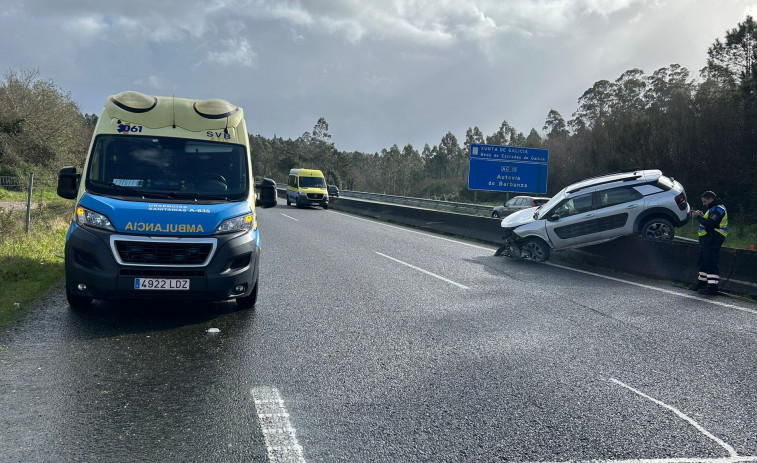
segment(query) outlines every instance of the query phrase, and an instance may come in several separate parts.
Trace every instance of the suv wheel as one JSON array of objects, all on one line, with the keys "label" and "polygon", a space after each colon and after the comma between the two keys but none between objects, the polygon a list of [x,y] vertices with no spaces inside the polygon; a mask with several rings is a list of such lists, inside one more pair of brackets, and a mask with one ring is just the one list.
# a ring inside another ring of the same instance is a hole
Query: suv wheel
[{"label": "suv wheel", "polygon": [[675,229],[672,223],[668,219],[660,218],[653,218],[645,222],[641,230],[642,237],[650,239],[672,240],[675,235]]},{"label": "suv wheel", "polygon": [[538,263],[547,261],[550,256],[550,249],[548,244],[544,241],[538,238],[530,238],[523,243],[521,247],[521,256],[523,259]]},{"label": "suv wheel", "polygon": [[499,218],[499,215],[496,211],[492,213],[492,218]]}]

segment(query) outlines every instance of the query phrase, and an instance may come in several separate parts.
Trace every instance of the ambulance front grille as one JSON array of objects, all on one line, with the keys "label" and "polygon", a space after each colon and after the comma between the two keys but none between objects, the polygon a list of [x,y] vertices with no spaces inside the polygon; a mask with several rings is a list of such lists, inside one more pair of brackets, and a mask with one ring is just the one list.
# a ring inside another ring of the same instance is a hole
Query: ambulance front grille
[{"label": "ambulance front grille", "polygon": [[159,242],[117,240],[114,246],[122,263],[129,265],[156,265],[179,266],[194,266],[203,265],[208,259],[213,249],[212,243],[184,242]]}]

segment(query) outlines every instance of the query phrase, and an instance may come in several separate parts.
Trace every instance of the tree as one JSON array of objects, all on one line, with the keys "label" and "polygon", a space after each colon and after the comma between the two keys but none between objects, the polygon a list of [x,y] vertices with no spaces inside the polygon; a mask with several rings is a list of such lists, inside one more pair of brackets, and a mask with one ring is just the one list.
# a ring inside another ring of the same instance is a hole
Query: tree
[{"label": "tree", "polygon": [[525,137],[514,128],[505,120],[501,124],[499,129],[491,136],[486,138],[486,144],[508,146],[519,146],[525,141]]},{"label": "tree", "polygon": [[542,140],[537,131],[532,128],[532,129],[525,141],[525,142],[522,146],[533,148],[540,148],[542,144]]},{"label": "tree", "polygon": [[566,122],[558,111],[551,109],[548,114],[543,129],[547,133],[547,138],[551,140],[558,139],[565,139],[569,134]]},{"label": "tree", "polygon": [[585,127],[592,128],[597,125],[605,123],[607,117],[610,113],[613,100],[615,84],[605,80],[601,80],[597,82],[578,99],[579,107],[577,111],[573,114],[574,118],[582,121],[579,125]]},{"label": "tree", "polygon": [[736,85],[751,94],[754,90],[755,70],[757,46],[757,25],[751,16],[747,16],[745,20],[726,33],[725,41],[721,42],[719,38],[707,51],[708,58],[707,63],[707,71],[711,77],[726,85]]},{"label": "tree", "polygon": [[614,111],[620,111],[626,114],[637,114],[643,110],[645,106],[644,96],[647,88],[647,83],[644,78],[644,73],[641,69],[635,68],[626,71],[617,79],[613,87],[615,91],[614,106]]},{"label": "tree", "polygon": [[331,136],[328,132],[329,126],[327,122],[324,117],[320,117],[317,122],[313,129],[312,134],[313,139],[326,143],[330,142]]},{"label": "tree", "polygon": [[12,70],[5,74],[5,79],[0,84],[0,161],[5,172],[20,172],[33,169],[53,175],[57,170],[65,165],[82,166],[92,130],[87,127],[77,105],[73,101],[69,92],[63,90],[51,80],[40,80],[38,70],[17,72]]}]

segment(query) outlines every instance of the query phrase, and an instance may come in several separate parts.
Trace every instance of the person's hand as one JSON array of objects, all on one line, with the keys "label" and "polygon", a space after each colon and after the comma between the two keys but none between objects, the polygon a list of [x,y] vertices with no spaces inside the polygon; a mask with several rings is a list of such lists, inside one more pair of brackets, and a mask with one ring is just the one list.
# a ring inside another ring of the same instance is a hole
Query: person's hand
[{"label": "person's hand", "polygon": [[693,210],[695,211],[692,211],[692,216],[695,217],[699,217],[703,215],[701,211],[697,210]]}]

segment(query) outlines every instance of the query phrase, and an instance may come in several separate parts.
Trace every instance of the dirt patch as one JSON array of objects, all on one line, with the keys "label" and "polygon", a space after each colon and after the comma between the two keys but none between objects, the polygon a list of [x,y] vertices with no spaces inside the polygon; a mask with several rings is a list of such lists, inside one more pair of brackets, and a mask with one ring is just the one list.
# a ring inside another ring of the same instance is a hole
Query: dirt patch
[{"label": "dirt patch", "polygon": [[[7,212],[14,211],[26,211],[27,202],[18,202],[0,201],[0,210]],[[33,209],[37,207],[37,205],[35,202],[31,202],[31,208]]]}]

